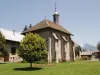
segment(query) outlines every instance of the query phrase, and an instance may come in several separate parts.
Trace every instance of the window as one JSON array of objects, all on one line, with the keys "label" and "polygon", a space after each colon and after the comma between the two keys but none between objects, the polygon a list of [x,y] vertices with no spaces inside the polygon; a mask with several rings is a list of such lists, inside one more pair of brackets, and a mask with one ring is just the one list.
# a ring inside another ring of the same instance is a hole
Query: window
[{"label": "window", "polygon": [[64,40],[64,41],[68,42],[67,41],[66,37],[62,36],[62,37]]},{"label": "window", "polygon": [[54,33],[52,33],[55,39],[58,40],[58,38],[56,34]]},{"label": "window", "polygon": [[11,50],[11,54],[14,55],[16,54],[16,47],[12,47]]}]

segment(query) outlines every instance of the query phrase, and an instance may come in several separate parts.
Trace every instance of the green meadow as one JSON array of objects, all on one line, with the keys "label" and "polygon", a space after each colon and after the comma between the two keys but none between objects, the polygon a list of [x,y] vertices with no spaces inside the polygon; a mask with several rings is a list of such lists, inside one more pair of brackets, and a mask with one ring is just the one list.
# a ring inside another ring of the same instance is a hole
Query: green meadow
[{"label": "green meadow", "polygon": [[37,67],[33,65],[33,68],[31,69],[27,68],[29,67],[29,63],[12,63],[2,64],[4,63],[0,64],[0,75],[100,75],[100,62],[98,61],[77,61],[75,62],[70,62],[55,64],[46,66],[42,66],[40,65]]}]

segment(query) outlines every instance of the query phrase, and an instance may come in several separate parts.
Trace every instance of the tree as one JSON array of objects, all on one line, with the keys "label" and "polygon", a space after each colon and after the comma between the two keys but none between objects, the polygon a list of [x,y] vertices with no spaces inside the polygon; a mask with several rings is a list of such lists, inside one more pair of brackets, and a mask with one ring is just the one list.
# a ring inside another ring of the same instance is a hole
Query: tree
[{"label": "tree", "polygon": [[8,54],[7,45],[5,38],[0,31],[0,57],[3,57]]},{"label": "tree", "polygon": [[97,48],[100,52],[100,42],[98,42],[97,47]]},{"label": "tree", "polygon": [[45,40],[38,35],[36,34],[31,33],[27,33],[26,35],[20,43],[20,48],[19,46],[18,53],[20,57],[21,57],[25,60],[30,63],[30,68],[32,68],[32,64],[33,62],[40,61],[42,59],[46,58],[47,56],[47,50]]},{"label": "tree", "polygon": [[[97,47],[97,48],[99,51],[100,53],[100,42],[98,42]],[[100,60],[100,54],[98,54],[99,58],[99,62]]]},{"label": "tree", "polygon": [[24,31],[28,29],[27,26],[26,24],[23,30]]},{"label": "tree", "polygon": [[81,48],[79,45],[75,47],[75,57],[79,56],[78,57],[80,56]]},{"label": "tree", "polygon": [[32,24],[30,24],[29,27],[30,29],[32,26]]}]

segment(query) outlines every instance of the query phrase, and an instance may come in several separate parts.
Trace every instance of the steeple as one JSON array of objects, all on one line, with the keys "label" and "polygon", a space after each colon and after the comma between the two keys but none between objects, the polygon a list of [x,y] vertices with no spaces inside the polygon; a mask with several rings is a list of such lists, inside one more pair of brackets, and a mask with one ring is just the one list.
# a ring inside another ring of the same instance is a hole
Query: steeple
[{"label": "steeple", "polygon": [[55,1],[55,12],[53,15],[53,22],[57,24],[59,24],[59,15],[57,11],[56,10],[57,9],[56,6],[57,8],[56,3]]}]

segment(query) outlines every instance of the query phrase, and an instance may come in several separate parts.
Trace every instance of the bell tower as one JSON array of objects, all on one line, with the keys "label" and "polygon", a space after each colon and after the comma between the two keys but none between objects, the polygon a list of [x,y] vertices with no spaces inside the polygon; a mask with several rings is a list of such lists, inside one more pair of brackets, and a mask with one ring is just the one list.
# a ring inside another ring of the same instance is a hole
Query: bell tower
[{"label": "bell tower", "polygon": [[59,14],[56,10],[56,1],[55,4],[55,13],[53,15],[53,22],[57,24],[59,24]]}]

